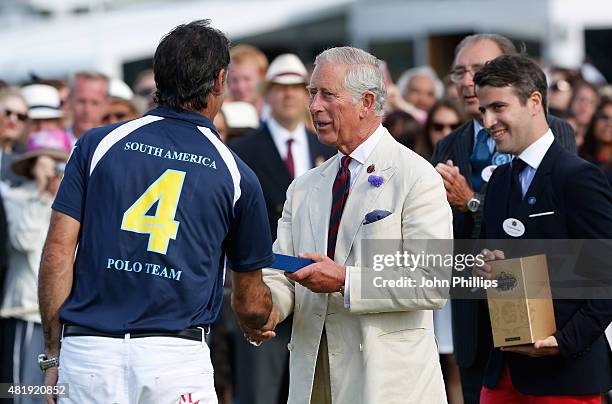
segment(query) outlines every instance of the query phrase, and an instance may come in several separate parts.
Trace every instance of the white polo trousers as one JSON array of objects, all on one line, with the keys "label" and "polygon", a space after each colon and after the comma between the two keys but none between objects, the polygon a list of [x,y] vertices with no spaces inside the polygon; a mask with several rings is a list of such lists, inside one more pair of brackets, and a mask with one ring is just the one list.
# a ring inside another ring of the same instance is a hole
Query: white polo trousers
[{"label": "white polo trousers", "polygon": [[69,384],[69,398],[59,398],[58,404],[77,404],[89,403],[114,404],[217,404],[210,353],[207,343],[172,337],[157,337],[131,338],[127,333],[125,338],[87,337],[64,337],[61,345],[59,375],[59,383]]}]

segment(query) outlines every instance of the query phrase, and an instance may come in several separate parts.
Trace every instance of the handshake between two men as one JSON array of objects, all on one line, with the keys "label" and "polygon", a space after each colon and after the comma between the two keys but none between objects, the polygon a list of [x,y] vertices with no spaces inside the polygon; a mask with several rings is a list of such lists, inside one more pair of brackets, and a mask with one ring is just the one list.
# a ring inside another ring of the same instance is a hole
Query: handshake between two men
[{"label": "handshake between two men", "polygon": [[[273,302],[269,287],[263,282],[262,270],[246,273],[233,272],[232,308],[236,314],[245,337],[251,344],[258,346],[276,336],[275,329],[280,319],[280,314],[278,308]],[[285,272],[285,276],[290,280],[298,283],[315,293],[330,293],[342,291],[345,283],[345,268],[324,255],[315,253],[304,253],[299,256],[315,262],[293,273]]]}]

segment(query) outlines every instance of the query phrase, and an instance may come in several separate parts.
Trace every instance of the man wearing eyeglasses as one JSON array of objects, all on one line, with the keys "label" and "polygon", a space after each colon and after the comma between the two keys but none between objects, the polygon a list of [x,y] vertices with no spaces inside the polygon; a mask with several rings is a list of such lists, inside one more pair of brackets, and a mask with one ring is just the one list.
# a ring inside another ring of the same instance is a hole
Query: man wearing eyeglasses
[{"label": "man wearing eyeglasses", "polygon": [[[494,141],[483,126],[478,100],[475,93],[474,74],[480,70],[485,63],[503,54],[518,54],[516,47],[509,39],[497,34],[476,34],[464,38],[455,49],[455,57],[451,74],[451,79],[456,86],[465,115],[472,118],[436,144],[431,162],[443,178],[448,200],[453,210],[454,239],[468,239],[477,238],[479,234],[487,182],[496,167],[512,160],[510,155],[496,151]],[[490,348],[486,346],[484,337],[491,331],[487,323],[479,320],[481,311],[486,314],[486,303],[478,301],[476,295],[472,297],[468,295],[454,301],[452,306],[454,353],[461,372],[461,379],[465,404],[478,403],[484,371]],[[548,115],[549,125],[562,147],[576,154],[576,147],[573,131],[568,123]]]}]

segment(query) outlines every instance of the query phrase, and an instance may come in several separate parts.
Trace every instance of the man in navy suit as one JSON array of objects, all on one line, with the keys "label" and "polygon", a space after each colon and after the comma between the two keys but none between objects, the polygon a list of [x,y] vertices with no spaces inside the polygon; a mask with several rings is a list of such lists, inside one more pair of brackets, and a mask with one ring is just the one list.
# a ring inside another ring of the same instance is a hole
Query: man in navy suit
[{"label": "man in navy suit", "polygon": [[[480,233],[480,225],[483,209],[486,204],[485,197],[488,176],[492,168],[509,161],[510,156],[497,150],[493,139],[482,125],[482,117],[478,107],[473,78],[475,73],[487,62],[503,54],[518,54],[517,50],[510,40],[498,34],[476,34],[464,38],[456,48],[451,78],[457,87],[465,114],[473,118],[437,143],[432,159],[432,163],[443,177],[448,200],[453,210],[453,227],[455,239],[468,239],[477,238]],[[490,333],[485,324],[479,323],[479,314],[486,309],[486,305],[470,296],[455,296],[452,305],[452,325],[454,345],[454,354],[460,369],[462,387],[465,404],[478,404],[480,391],[489,351],[485,337]],[[554,135],[563,147],[575,154],[576,148],[573,130],[565,121],[549,116],[550,126]]]},{"label": "man in navy suit", "polygon": [[306,129],[308,94],[306,87],[308,80],[307,70],[299,59],[294,54],[285,54],[277,57],[270,65],[263,88],[266,102],[270,107],[270,116],[258,129],[230,146],[255,172],[262,186],[267,207],[273,239],[275,239],[277,223],[281,216],[287,189],[293,179],[310,169],[321,164],[334,154],[334,150],[318,141],[315,133]]},{"label": "man in navy suit", "polygon": [[[230,146],[255,173],[260,181],[264,195],[273,239],[276,239],[277,223],[281,216],[286,197],[286,192],[293,179],[326,160],[335,154],[334,150],[320,143],[315,134],[306,129],[305,122],[307,118],[308,93],[306,87],[308,80],[307,70],[297,56],[290,54],[279,55],[270,65],[263,88],[266,102],[270,107],[270,117],[255,131]],[[246,342],[240,332],[236,339],[236,360],[240,366],[235,366],[236,376],[236,401],[240,404],[268,404],[283,403],[287,402],[288,386],[288,364],[289,352],[287,348],[291,334],[292,321],[288,320],[278,325],[276,329],[276,337],[261,347],[253,347]]]},{"label": "man in navy suit", "polygon": [[[514,155],[512,162],[498,167],[493,173],[488,185],[481,234],[484,239],[612,239],[612,190],[603,173],[596,167],[562,148],[553,135],[546,118],[547,86],[545,75],[536,63],[525,57],[505,55],[485,64],[474,78],[483,123],[495,141],[497,150]],[[556,272],[550,272],[557,332],[532,344],[491,350],[486,370],[480,400],[482,404],[507,402],[534,403],[600,403],[600,394],[612,389],[612,355],[603,331],[612,322],[612,301],[601,299],[556,299]],[[474,269],[475,275],[491,278],[490,265]],[[487,260],[503,258],[503,252],[484,250]],[[603,266],[609,268],[609,261]]]}]

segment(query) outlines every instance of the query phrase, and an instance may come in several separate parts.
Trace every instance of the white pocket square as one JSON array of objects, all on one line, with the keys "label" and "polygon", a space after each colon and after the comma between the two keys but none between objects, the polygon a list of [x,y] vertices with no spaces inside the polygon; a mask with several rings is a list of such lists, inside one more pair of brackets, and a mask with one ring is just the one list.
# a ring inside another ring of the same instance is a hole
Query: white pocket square
[{"label": "white pocket square", "polygon": [[552,211],[547,211],[549,212],[545,212],[530,214],[529,217],[530,218],[543,216],[552,215],[556,212]]}]

